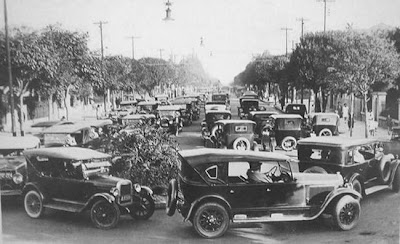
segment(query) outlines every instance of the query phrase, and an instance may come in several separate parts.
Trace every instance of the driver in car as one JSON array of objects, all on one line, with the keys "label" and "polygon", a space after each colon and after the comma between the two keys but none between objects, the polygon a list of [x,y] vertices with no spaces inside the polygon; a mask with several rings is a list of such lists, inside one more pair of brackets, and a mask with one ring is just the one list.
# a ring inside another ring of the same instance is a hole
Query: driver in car
[{"label": "driver in car", "polygon": [[256,162],[250,162],[250,167],[247,172],[248,179],[250,182],[263,183],[272,183],[273,181],[269,175],[268,177],[268,174],[260,172],[261,166],[262,163]]}]

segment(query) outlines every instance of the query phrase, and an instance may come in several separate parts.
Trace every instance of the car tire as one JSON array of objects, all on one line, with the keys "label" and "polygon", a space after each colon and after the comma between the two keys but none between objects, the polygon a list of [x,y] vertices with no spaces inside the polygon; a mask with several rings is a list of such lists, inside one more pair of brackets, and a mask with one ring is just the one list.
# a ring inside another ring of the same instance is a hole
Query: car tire
[{"label": "car tire", "polygon": [[166,214],[169,216],[173,216],[176,210],[177,201],[178,193],[178,184],[176,180],[177,179],[171,179],[168,186],[166,204]]},{"label": "car tire", "polygon": [[361,195],[364,195],[364,192],[363,187],[360,181],[356,178],[357,179],[353,179],[351,183],[352,183],[352,188]]},{"label": "car tire", "polygon": [[247,138],[243,137],[240,137],[236,139],[235,140],[232,145],[233,149],[236,150],[241,150],[243,149],[238,149],[238,147],[243,148],[245,149],[243,150],[250,150],[251,147],[250,142]]},{"label": "car tire", "polygon": [[343,195],[337,202],[333,209],[333,222],[335,227],[340,230],[350,230],[356,226],[359,220],[360,213],[361,211],[361,207],[359,201],[348,195]]},{"label": "car tire", "polygon": [[115,203],[111,203],[104,199],[95,202],[91,208],[90,213],[91,219],[94,226],[100,229],[110,229],[116,226],[119,221],[120,217],[120,212],[119,208]]},{"label": "car tire", "polygon": [[302,172],[305,173],[313,173],[324,174],[328,174],[328,172],[324,169],[321,167],[317,166],[313,166],[309,168],[308,168]]},{"label": "car tire", "polygon": [[391,161],[392,157],[389,155],[385,155],[381,160],[379,164],[378,179],[379,183],[382,184],[388,184],[390,179],[390,175],[391,171],[390,172]]},{"label": "car tire", "polygon": [[398,193],[400,190],[400,166],[398,166],[396,170],[392,184],[392,191],[396,193]]},{"label": "car tire", "polygon": [[214,136],[216,136],[216,133],[218,129],[218,127],[216,124],[211,130],[211,134],[209,135]]},{"label": "car tire", "polygon": [[[297,142],[295,138],[291,136],[288,136],[284,138],[281,143],[281,148],[285,151],[291,151],[296,148],[297,144]],[[286,144],[290,143],[290,146]]]},{"label": "car tire", "polygon": [[217,203],[213,202],[209,202],[203,204],[198,207],[194,215],[193,220],[193,226],[195,230],[201,237],[208,238],[217,238],[223,235],[227,230],[229,226],[230,219],[227,210],[223,206]]},{"label": "car tire", "polygon": [[146,193],[140,193],[140,204],[136,205],[131,205],[133,206],[128,207],[130,211],[130,216],[135,219],[142,220],[146,220],[150,218],[153,214],[155,209],[155,204],[154,200],[151,195],[150,195]]},{"label": "car tire", "polygon": [[34,218],[39,218],[43,215],[44,211],[43,202],[42,196],[35,190],[30,190],[25,194],[24,201],[24,207],[26,212],[29,217]]},{"label": "car tire", "polygon": [[325,128],[321,130],[318,135],[321,136],[331,136],[333,135],[331,130],[327,128]]}]

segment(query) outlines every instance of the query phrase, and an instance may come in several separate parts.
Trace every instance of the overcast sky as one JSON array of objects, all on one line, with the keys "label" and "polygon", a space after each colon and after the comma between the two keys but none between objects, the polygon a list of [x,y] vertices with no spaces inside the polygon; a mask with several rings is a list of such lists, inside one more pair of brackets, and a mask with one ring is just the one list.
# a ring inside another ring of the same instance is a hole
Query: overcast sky
[{"label": "overcast sky", "polygon": [[[280,29],[286,27],[293,29],[288,32],[288,48],[292,48],[292,42],[298,42],[301,32],[301,22],[297,20],[302,17],[306,19],[304,26],[304,32],[323,31],[324,21],[324,1],[309,0],[169,0],[173,3],[171,7],[173,21],[162,21],[165,16],[165,1],[161,0],[7,0],[9,28],[23,26],[40,29],[50,24],[60,23],[62,27],[70,30],[88,32],[90,37],[89,46],[93,51],[100,50],[100,29],[94,22],[103,21],[109,22],[104,25],[103,34],[106,55],[115,55],[132,56],[132,45],[128,36],[138,36],[135,40],[135,58],[148,57],[160,57],[160,48],[163,59],[169,59],[172,54],[177,62],[184,56],[195,54],[200,58],[207,72],[226,84],[231,82],[235,76],[243,70],[252,57],[267,50],[272,54],[285,54],[285,31]],[[383,24],[400,28],[400,0],[327,0],[327,30],[343,30],[348,23],[359,29],[365,29],[376,25]],[[4,31],[3,0],[0,7],[1,27]],[[199,45],[202,36],[204,46]]]}]

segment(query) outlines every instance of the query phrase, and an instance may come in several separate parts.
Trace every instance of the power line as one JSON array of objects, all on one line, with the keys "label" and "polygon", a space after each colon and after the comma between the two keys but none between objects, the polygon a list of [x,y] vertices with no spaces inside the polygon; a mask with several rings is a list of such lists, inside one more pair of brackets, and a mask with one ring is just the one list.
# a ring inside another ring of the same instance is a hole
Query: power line
[{"label": "power line", "polygon": [[103,64],[104,56],[103,39],[103,25],[109,23],[104,21],[100,21],[93,24],[99,25],[100,30],[101,44],[101,60],[100,73],[101,79],[103,83],[104,95],[104,111],[107,112],[106,99],[106,91],[104,79],[103,74]]},{"label": "power line", "polygon": [[281,28],[281,30],[285,30],[286,35],[284,36],[286,36],[286,40],[285,44],[286,48],[286,58],[288,54],[288,30],[293,30],[291,28],[285,27],[283,28]]}]

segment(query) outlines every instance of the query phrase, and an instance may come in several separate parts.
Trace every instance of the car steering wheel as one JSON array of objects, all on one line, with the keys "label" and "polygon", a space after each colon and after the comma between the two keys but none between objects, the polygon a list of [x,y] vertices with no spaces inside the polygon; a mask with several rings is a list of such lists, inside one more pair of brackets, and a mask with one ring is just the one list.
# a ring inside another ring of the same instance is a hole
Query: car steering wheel
[{"label": "car steering wheel", "polygon": [[277,166],[273,166],[275,167],[272,167],[269,171],[264,174],[270,177],[273,176],[274,176],[277,169]]},{"label": "car steering wheel", "polygon": [[289,173],[287,172],[281,172],[281,175],[279,177],[282,181],[283,179],[283,182],[287,183],[291,181],[291,177]]}]

